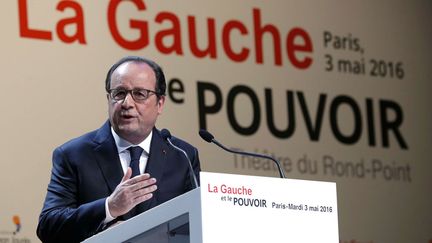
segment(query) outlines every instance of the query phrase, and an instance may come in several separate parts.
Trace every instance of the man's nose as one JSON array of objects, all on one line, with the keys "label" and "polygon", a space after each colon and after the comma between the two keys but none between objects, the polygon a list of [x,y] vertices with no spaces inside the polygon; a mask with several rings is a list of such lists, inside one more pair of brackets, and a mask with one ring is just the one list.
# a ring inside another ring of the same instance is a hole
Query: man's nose
[{"label": "man's nose", "polygon": [[134,101],[132,96],[130,92],[129,91],[126,95],[126,96],[122,102],[121,104],[123,108],[124,106],[124,108],[131,107],[133,105]]}]

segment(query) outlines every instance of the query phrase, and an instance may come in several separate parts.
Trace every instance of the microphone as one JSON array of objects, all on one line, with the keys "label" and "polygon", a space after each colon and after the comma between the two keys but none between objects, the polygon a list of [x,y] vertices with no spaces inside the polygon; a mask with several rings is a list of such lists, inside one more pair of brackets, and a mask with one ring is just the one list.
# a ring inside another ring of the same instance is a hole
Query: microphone
[{"label": "microphone", "polygon": [[199,188],[196,176],[193,169],[192,164],[189,158],[189,157],[185,151],[172,143],[171,140],[171,133],[166,129],[162,129],[161,131],[161,135],[163,139],[167,141],[172,147],[183,154],[186,158],[188,162],[189,168],[189,175],[191,182],[191,183],[194,187],[195,188]]},{"label": "microphone", "polygon": [[274,158],[273,157],[261,154],[246,152],[233,150],[226,147],[217,141],[212,134],[205,130],[201,129],[199,132],[199,134],[203,140],[207,141],[207,142],[216,144],[218,146],[228,152],[238,154],[249,156],[257,157],[271,160],[276,164],[280,175],[280,178],[286,178],[284,173],[279,162]]}]

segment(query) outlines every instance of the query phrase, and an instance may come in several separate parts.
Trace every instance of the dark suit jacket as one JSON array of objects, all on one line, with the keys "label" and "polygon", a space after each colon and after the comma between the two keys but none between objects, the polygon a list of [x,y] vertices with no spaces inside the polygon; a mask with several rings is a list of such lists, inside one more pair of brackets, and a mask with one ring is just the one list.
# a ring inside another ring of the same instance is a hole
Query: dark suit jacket
[{"label": "dark suit jacket", "polygon": [[[105,216],[105,200],[120,182],[123,176],[123,172],[114,139],[111,133],[109,122],[106,122],[101,128],[72,140],[57,148],[53,153],[53,167],[45,201],[39,220],[37,235],[44,242],[79,242],[91,236],[99,231]],[[192,189],[187,160],[183,154],[175,150],[163,140],[158,130],[154,128],[146,171],[153,177],[157,179],[158,188],[151,199],[138,205],[130,212],[119,219],[125,220],[186,192]],[[172,142],[187,152],[197,177],[199,176],[200,164],[197,149],[182,140],[173,137]]]}]

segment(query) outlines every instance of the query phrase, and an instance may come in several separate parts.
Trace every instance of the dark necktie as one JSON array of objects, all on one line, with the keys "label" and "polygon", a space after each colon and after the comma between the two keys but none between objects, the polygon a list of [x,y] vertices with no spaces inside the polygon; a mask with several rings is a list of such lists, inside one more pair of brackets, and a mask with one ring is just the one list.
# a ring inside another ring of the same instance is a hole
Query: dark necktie
[{"label": "dark necktie", "polygon": [[128,149],[130,153],[131,160],[130,162],[130,166],[132,170],[132,173],[131,178],[136,177],[134,176],[140,175],[139,162],[141,155],[144,150],[141,147],[137,146],[132,146],[134,147],[129,147]]}]

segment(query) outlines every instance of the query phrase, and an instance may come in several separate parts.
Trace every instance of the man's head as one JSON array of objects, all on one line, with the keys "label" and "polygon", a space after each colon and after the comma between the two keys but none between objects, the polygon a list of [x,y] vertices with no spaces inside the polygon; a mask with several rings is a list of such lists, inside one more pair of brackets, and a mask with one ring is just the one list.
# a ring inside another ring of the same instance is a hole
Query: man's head
[{"label": "man's head", "polygon": [[166,84],[164,75],[159,65],[150,60],[139,57],[129,56],[120,60],[111,67],[107,74],[105,86],[107,92],[110,122],[113,128],[119,136],[128,141],[135,144],[139,143],[147,137],[156,123],[157,117],[161,114],[164,107]]}]

